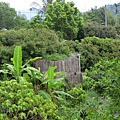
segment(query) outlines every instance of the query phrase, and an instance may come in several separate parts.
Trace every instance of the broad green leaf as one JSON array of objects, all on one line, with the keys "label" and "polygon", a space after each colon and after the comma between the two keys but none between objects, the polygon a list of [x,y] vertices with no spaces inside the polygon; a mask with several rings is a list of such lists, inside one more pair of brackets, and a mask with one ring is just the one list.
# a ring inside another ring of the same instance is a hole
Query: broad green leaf
[{"label": "broad green leaf", "polygon": [[63,91],[53,91],[54,94],[64,95],[68,96],[72,98],[74,98],[74,97],[67,93]]},{"label": "broad green leaf", "polygon": [[54,96],[57,100],[66,102],[65,99],[60,96]]},{"label": "broad green leaf", "polygon": [[29,61],[22,66],[25,67],[28,63],[33,62],[37,60],[43,58],[41,57],[36,57],[34,58],[30,58],[32,59],[28,60]]},{"label": "broad green leaf", "polygon": [[38,72],[40,72],[39,69],[37,69],[33,67],[28,66],[27,68],[26,66],[26,71],[28,69],[37,73]]},{"label": "broad green leaf", "polygon": [[48,89],[50,89],[55,88],[53,89],[60,88],[63,84],[64,86],[64,81],[63,83],[64,78],[57,78],[59,79],[55,79],[51,80],[52,79],[48,80],[46,80],[41,84],[47,84],[48,85]]},{"label": "broad green leaf", "polygon": [[28,66],[22,70],[25,71],[33,78],[33,77],[37,78],[41,79],[40,78],[42,75],[42,73],[40,73],[40,68],[37,69],[33,67]]},{"label": "broad green leaf", "polygon": [[23,68],[22,70],[23,74],[25,72],[27,72],[28,75],[32,77],[32,71],[31,70],[27,68]]},{"label": "broad green leaf", "polygon": [[31,80],[30,79],[29,75],[27,73],[23,73],[23,78],[27,81]]},{"label": "broad green leaf", "polygon": [[38,93],[40,95],[45,99],[51,99],[50,93],[49,95],[46,91],[42,90],[39,90]]},{"label": "broad green leaf", "polygon": [[15,70],[13,65],[7,64],[6,65],[7,69],[9,70],[9,74],[14,74],[15,76]]},{"label": "broad green leaf", "polygon": [[57,76],[61,76],[66,74],[66,72],[55,72],[54,75]]},{"label": "broad green leaf", "polygon": [[50,66],[48,69],[47,74],[47,78],[50,79],[54,79],[55,74],[54,76],[54,70],[58,67],[54,66]]},{"label": "broad green leaf", "polygon": [[34,57],[36,58],[32,58],[27,62],[33,62],[37,60],[43,58],[41,57]]},{"label": "broad green leaf", "polygon": [[14,68],[17,74],[17,76],[20,76],[21,75],[22,61],[22,47],[20,46],[16,46],[14,50],[13,62]]}]

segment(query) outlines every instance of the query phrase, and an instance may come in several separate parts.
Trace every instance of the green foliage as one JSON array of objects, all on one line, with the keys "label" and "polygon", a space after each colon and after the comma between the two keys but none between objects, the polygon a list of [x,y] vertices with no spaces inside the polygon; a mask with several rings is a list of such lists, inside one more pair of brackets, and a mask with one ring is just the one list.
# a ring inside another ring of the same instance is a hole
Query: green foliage
[{"label": "green foliage", "polygon": [[24,14],[18,13],[18,14],[15,19],[14,22],[14,29],[17,30],[21,29],[22,28],[29,28],[29,22]]},{"label": "green foliage", "polygon": [[74,97],[69,99],[68,99],[71,107],[72,105],[74,107],[76,105],[80,105],[82,102],[83,104],[86,99],[87,94],[86,93],[82,88],[81,85],[78,85],[69,91],[67,92],[72,96]]},{"label": "green foliage", "polygon": [[[61,78],[55,78],[56,75],[57,77],[65,74],[65,72],[54,72],[56,68],[56,66],[54,67],[49,67],[48,71],[44,74],[44,75],[40,73],[40,69],[36,69],[32,67],[28,66],[28,63],[38,59],[40,57],[38,57],[34,59],[30,59],[26,64],[22,66],[22,51],[21,46],[16,46],[14,50],[14,55],[12,61],[13,61],[13,65],[7,64],[8,72],[6,69],[2,70],[0,70],[0,72],[3,72],[4,74],[8,73],[12,75],[12,77],[16,78],[19,81],[15,82],[15,80],[13,80],[9,79],[11,83],[10,83],[7,81],[0,82],[0,89],[3,94],[1,96],[0,103],[2,103],[1,107],[0,105],[1,110],[0,111],[1,111],[0,115],[1,119],[10,119],[15,117],[18,119],[30,119],[35,116],[35,119],[42,119],[47,120],[47,118],[51,119],[52,118],[56,119],[58,118],[56,113],[57,111],[53,113],[53,112],[48,104],[52,104],[50,105],[54,108],[51,108],[55,110],[57,106],[54,106],[54,105],[51,100],[52,100],[55,102],[57,102],[61,100],[61,96],[64,95],[71,96],[63,91],[57,90],[64,85],[64,81],[63,83],[64,77],[59,77]],[[42,97],[41,99],[45,99],[46,99],[45,103],[44,100],[42,100],[42,103],[40,104],[41,100],[37,97],[34,101],[33,95],[34,97],[37,96],[35,93]],[[7,92],[9,92],[6,90],[9,90],[10,94],[7,99],[6,96],[2,96],[4,95],[3,91],[6,91],[5,95],[9,94]],[[17,95],[17,99],[16,97],[14,98],[15,94],[18,94]],[[33,98],[28,98],[28,96],[32,97]],[[34,102],[37,104],[37,105],[34,105]],[[9,86],[5,88],[4,87],[4,86]],[[14,94],[11,92],[15,92],[16,93]],[[15,99],[16,100],[14,104],[14,99]],[[29,91],[29,87],[30,85],[30,89]],[[28,81],[29,83],[25,82]],[[21,95],[23,94],[25,94],[25,95]],[[38,101],[39,99],[39,102],[36,102]],[[3,102],[4,100],[5,102],[5,103]],[[30,100],[31,102],[31,103],[29,102]],[[8,111],[5,110],[8,109]],[[33,111],[31,110],[32,108],[33,110]],[[20,86],[23,85],[22,87]],[[23,106],[18,106],[21,105]],[[18,89],[17,87],[18,85]],[[18,93],[19,91],[19,95]],[[13,107],[12,105],[13,103]],[[29,105],[30,103],[30,107]],[[45,105],[45,109],[44,107]],[[48,114],[47,112],[48,110]]]},{"label": "green foliage", "polygon": [[0,21],[0,25],[3,25],[1,26],[0,27],[9,29],[14,27],[14,21],[13,23],[14,17],[17,17],[15,16],[17,15],[15,10],[16,9],[10,8],[9,4],[2,2],[0,2],[0,13],[1,17]]},{"label": "green foliage", "polygon": [[[33,61],[36,59],[30,59],[23,67],[23,73],[22,71],[23,76],[28,82],[24,81],[24,85],[19,83],[14,80],[0,82],[0,93],[2,93],[0,97],[0,119],[4,120],[5,119],[32,119],[41,119],[45,120],[50,119],[76,119],[80,120],[85,119],[85,120],[94,119],[98,120],[103,119],[110,120],[115,120],[119,119],[119,108],[120,104],[119,97],[119,83],[120,73],[119,75],[120,68],[119,64],[119,59],[114,59],[110,61],[106,60],[106,59],[97,64],[93,68],[89,69],[92,71],[86,71],[86,76],[84,79],[84,84],[81,84],[68,91],[64,92],[63,88],[65,84],[63,83],[64,77],[65,72],[55,72],[56,67],[49,67],[48,71],[44,74],[40,74],[40,69],[36,69],[32,67],[28,66],[27,67],[28,63]],[[91,42],[94,45],[99,45],[99,38],[93,37],[95,39],[91,38]],[[75,40],[75,45],[70,43],[71,47],[73,45],[76,50],[80,50],[79,45],[82,44]],[[18,51],[21,53],[21,47],[17,46],[15,50],[15,56]],[[13,57],[13,61],[17,61],[16,57]],[[90,38],[89,37],[88,42],[86,37],[87,45]],[[107,43],[111,42],[108,38],[108,40]],[[93,89],[95,91],[89,91]],[[53,99],[54,103],[51,101]],[[20,58],[21,55],[17,58]],[[6,66],[3,67],[6,69]]]},{"label": "green foliage", "polygon": [[117,34],[118,36],[116,37],[120,38],[120,25],[117,25],[115,28],[117,32]]},{"label": "green foliage", "polygon": [[49,56],[53,56],[53,58],[51,57],[50,59],[52,60],[59,59],[59,57],[55,58],[56,56],[54,58],[54,54],[62,54],[62,56],[60,55],[59,55],[61,58],[62,60],[62,57],[67,56],[65,57],[69,56],[70,52],[69,46],[63,42],[60,42],[58,37],[55,33],[54,31],[46,29],[40,28],[42,29],[37,29],[37,28],[35,29],[21,29],[17,31],[13,30],[5,31],[0,33],[0,55],[1,53],[0,60],[0,64],[7,62],[7,63],[10,62],[10,59],[12,56],[13,51],[15,46],[18,45],[22,46],[22,49],[24,53],[23,56],[23,63],[25,63],[25,60],[29,60],[28,59],[40,56],[43,58],[47,58]]},{"label": "green foliage", "polygon": [[[62,92],[57,90],[63,86],[64,86],[64,78],[65,72],[54,72],[56,68],[56,66],[54,67],[49,67],[47,72],[45,74],[41,74],[39,69],[34,68],[27,64],[30,62],[32,62],[38,59],[40,59],[40,57],[37,57],[33,59],[30,59],[26,64],[22,65],[22,50],[21,46],[16,46],[14,50],[14,55],[12,61],[13,61],[13,65],[7,64],[4,70],[0,70],[0,73],[4,73],[4,77],[3,79],[7,78],[7,74],[11,74],[12,78],[16,79],[18,83],[23,84],[25,84],[26,81],[32,83],[35,91],[35,93],[37,93],[43,97],[45,99],[51,99],[55,101],[59,100],[62,94],[68,95],[63,90]],[[54,78],[57,77],[60,76],[60,78]],[[11,78],[8,79],[11,80]]]},{"label": "green foliage", "polygon": [[[68,96],[72,98],[73,97],[69,94],[64,92],[62,89],[65,85],[64,81],[63,81],[65,76],[63,76],[67,73],[63,72],[55,72],[56,66],[53,67],[52,65],[51,67],[49,67],[47,72],[43,75],[42,82],[41,86],[42,85],[44,85],[45,89],[43,88],[47,93],[47,94],[44,92],[40,90],[40,91],[37,92],[41,94],[40,95],[42,94],[44,97],[45,98],[50,98],[51,95],[52,100],[57,103],[60,102],[62,102],[66,100],[62,97],[64,96]],[[49,96],[48,94],[49,92]]]},{"label": "green foliage", "polygon": [[23,63],[31,58],[37,57],[38,56],[42,56],[40,57],[45,58],[51,60],[56,60],[66,58],[70,55],[71,51],[73,53],[78,52],[76,53],[81,53],[81,62],[82,70],[85,70],[87,67],[89,70],[89,67],[94,65],[96,63],[102,58],[104,57],[108,57],[110,59],[118,56],[119,58],[120,54],[120,51],[119,53],[120,47],[120,41],[106,38],[107,39],[103,39],[96,37],[87,37],[81,40],[81,42],[77,41],[78,40],[74,41],[70,40],[69,41],[65,40],[62,40],[60,43],[58,36],[53,31],[46,29],[28,29],[30,30],[20,29],[22,30],[14,31],[15,30],[6,31],[2,33],[0,33],[0,54],[1,54],[0,58],[0,62],[1,66],[2,64],[7,62],[10,63],[10,58],[12,58],[12,55],[15,45],[21,45],[24,54],[23,55]]},{"label": "green foliage", "polygon": [[27,26],[22,24],[24,23],[27,24],[27,20],[25,19],[22,18],[24,17],[17,15],[17,13],[14,8],[11,8],[9,4],[4,2],[0,2],[0,16],[1,14],[0,21],[0,28],[4,28],[9,29],[18,28],[19,29],[20,27]]},{"label": "green foliage", "polygon": [[21,46],[16,46],[14,50],[14,55],[12,60],[13,62],[14,68],[16,72],[16,75],[19,76],[21,75],[21,71],[20,73],[22,66],[22,50]]},{"label": "green foliage", "polygon": [[1,53],[0,58],[0,66],[3,66],[1,65],[7,62],[7,61],[10,62],[10,58],[11,60],[13,53],[12,55],[14,48],[14,46],[8,47],[6,46],[2,46],[4,45],[0,44],[0,55]]},{"label": "green foliage", "polygon": [[[26,26],[32,29],[26,29],[4,31],[0,31],[0,66],[4,63],[9,63],[11,58],[13,63],[14,64],[4,64],[3,66],[3,70],[0,70],[1,73],[4,73],[2,77],[0,75],[2,81],[0,81],[0,120],[23,120],[27,119],[40,120],[108,120],[119,120],[120,106],[120,102],[119,98],[120,92],[120,73],[119,75],[120,67],[120,63],[119,59],[120,53],[120,41],[118,40],[108,39],[111,38],[116,38],[116,33],[115,29],[109,26],[107,27],[100,25],[104,20],[104,10],[103,8],[92,10],[89,12],[84,13],[85,22],[84,31],[83,30],[83,19],[79,10],[75,7],[73,2],[69,2],[67,3],[63,0],[58,0],[51,5],[46,6],[46,14],[45,21],[41,19],[39,15],[38,15],[31,21],[29,25],[24,20],[24,16],[15,16],[14,27],[16,29]],[[81,58],[82,70],[89,69],[90,71],[86,70],[84,74],[84,83],[76,86],[69,90],[65,89],[66,85],[64,79],[65,72],[55,72],[56,66],[52,67],[49,67],[47,72],[43,74],[40,73],[40,68],[36,69],[36,68],[31,67],[29,63],[39,58],[38,56],[51,60],[56,60],[65,58],[74,52],[81,53]],[[107,14],[109,16],[108,25],[114,25],[114,18],[111,13]],[[78,41],[84,36],[83,34],[85,31],[85,36],[99,36],[97,37],[87,37],[81,40],[81,42]],[[4,2],[2,7],[0,7],[0,13],[4,12],[2,10],[5,6]],[[54,31],[48,29],[42,28],[44,27],[49,28],[55,30],[59,36],[59,38]],[[119,33],[119,27],[116,27],[117,33]],[[98,23],[89,23],[97,20]],[[62,38],[73,39],[68,41]],[[12,59],[13,49],[15,51]],[[52,3],[52,0],[49,0],[48,3]],[[9,22],[9,27],[13,24]],[[103,58],[105,59],[98,62],[98,61]],[[78,38],[78,40],[72,40]],[[113,59],[115,57],[119,58]]]},{"label": "green foliage", "polygon": [[[14,50],[14,54],[12,59],[13,65],[9,64],[5,64],[6,66],[7,67],[3,70],[0,70],[0,73],[9,74],[10,74],[12,78],[16,79],[19,83],[24,84],[25,81],[27,81],[26,77],[30,79],[29,76],[32,76],[33,78],[33,71],[37,71],[38,73],[38,70],[34,68],[30,67],[29,67],[26,65],[30,62],[32,62],[36,60],[41,58],[39,57],[37,57],[33,59],[30,59],[27,63],[22,66],[22,50],[21,46],[16,46]],[[28,72],[24,74],[24,71]],[[39,72],[39,76],[40,78],[40,74]],[[23,77],[22,75],[23,73]],[[5,79],[4,77],[3,79]]]},{"label": "green foliage", "polygon": [[30,22],[30,27],[33,28],[43,28],[42,19],[39,14],[35,16]]},{"label": "green foliage", "polygon": [[[95,22],[99,23],[99,25],[103,24],[104,26],[105,22],[105,8],[103,7],[99,7],[101,8],[92,8],[91,10],[84,13],[83,16],[85,22]],[[113,26],[115,25],[116,18],[115,17],[110,10],[106,9],[106,14],[108,19],[107,20],[107,24]]]},{"label": "green foliage", "polygon": [[54,72],[56,68],[56,66],[52,67],[53,66],[49,67],[47,72],[45,73],[46,81],[45,81],[41,84],[46,84],[47,82],[47,87],[49,91],[49,89],[53,89],[60,88],[63,84],[64,86],[64,82],[61,80],[64,80],[64,78],[56,78],[55,80],[55,76],[59,76],[57,75],[61,76],[59,75],[65,75],[65,72]]},{"label": "green foliage", "polygon": [[111,113],[111,108],[110,104],[111,100],[109,98],[105,99],[103,99],[93,91],[89,91],[88,93],[87,91],[87,98],[85,102],[86,103],[82,105],[81,116],[83,119],[87,120],[91,119],[92,120],[92,119],[99,120],[103,119],[104,120],[104,119],[107,120],[117,120],[118,117],[115,117],[114,114]]},{"label": "green foliage", "polygon": [[97,37],[88,37],[84,38],[81,42],[82,43],[77,43],[77,47],[76,45],[78,52],[82,53],[81,54],[81,64],[82,70],[85,70],[86,68],[88,69],[96,63],[101,59],[105,57],[108,57],[106,58],[111,59],[117,57],[119,58],[120,54],[120,42],[119,40],[115,40],[106,38],[107,39],[101,39]]},{"label": "green foliage", "polygon": [[113,108],[111,108],[111,104],[112,100],[108,97],[105,98],[107,99],[105,99],[97,94],[95,91],[86,91],[82,89],[81,84],[77,86],[76,87],[69,91],[67,91],[75,97],[71,99],[70,100],[67,96],[67,103],[62,104],[59,108],[59,114],[62,120],[63,119],[69,119],[84,120],[82,119],[86,120],[90,120],[88,119],[93,120],[91,119],[99,120],[103,119],[104,120],[104,119],[108,120],[112,119],[110,120],[116,120],[120,117],[119,116],[115,116],[113,112],[112,111]]},{"label": "green foliage", "polygon": [[60,60],[68,58],[68,56],[64,54],[52,53],[54,54],[48,55],[50,54],[46,55],[45,54],[45,59],[50,60],[54,60],[52,61],[59,60]]},{"label": "green foliage", "polygon": [[92,67],[91,67],[90,71],[86,70],[85,73],[84,80],[84,84],[83,84],[85,89],[90,90],[91,90],[91,89],[96,91],[100,94],[101,94],[106,98],[108,96],[112,99],[114,107],[115,106],[119,106],[117,110],[119,113],[120,111],[120,101],[119,97],[120,91],[120,62],[118,58],[110,60],[104,59],[100,61]]},{"label": "green foliage", "polygon": [[44,22],[45,25],[49,27],[48,28],[55,30],[57,32],[59,32],[63,34],[63,38],[69,40],[73,39],[77,37],[77,32],[78,34],[79,28],[81,28],[83,25],[83,18],[81,17],[81,13],[79,11],[75,6],[74,8],[74,3],[72,2],[67,2],[67,3],[63,0],[59,0],[55,2],[52,3],[54,4],[50,4],[49,3],[48,8],[46,12],[46,16]]},{"label": "green foliage", "polygon": [[62,119],[73,119],[71,120],[75,119],[78,120],[82,120],[81,113],[81,112],[83,108],[84,110],[83,105],[85,102],[87,97],[86,90],[85,92],[82,88],[82,85],[80,84],[70,90],[66,92],[68,93],[68,94],[72,96],[73,97],[67,96],[66,97],[66,101],[68,101],[60,105],[59,109],[59,113]]},{"label": "green foliage", "polygon": [[[86,107],[86,111],[87,115],[86,119],[95,119],[99,120],[103,119],[110,120],[117,120],[119,119],[119,115],[120,109],[118,106],[120,106],[119,93],[120,95],[120,81],[119,83],[120,77],[120,62],[119,58],[116,58],[109,60],[107,58],[101,60],[92,67],[91,67],[90,71],[88,70],[87,69],[83,75],[84,82],[83,84],[83,88],[88,91],[87,93],[88,97],[85,105],[83,108],[85,109]],[[102,97],[99,97],[100,96]]]},{"label": "green foliage", "polygon": [[81,58],[81,67],[83,71],[87,68],[88,69],[96,63],[101,59],[105,57],[108,57],[106,58],[111,59],[117,57],[119,58],[120,54],[120,42],[119,40],[115,40],[108,38],[105,39],[96,37],[95,36],[93,37],[87,37],[81,40],[81,42],[77,41],[79,40],[71,41],[66,41],[62,42],[67,46],[69,46],[70,51],[72,51],[72,53],[77,52],[75,53],[80,53],[81,55],[80,60]]},{"label": "green foliage", "polygon": [[96,22],[90,22],[86,23],[83,29],[84,29],[84,36],[87,37],[91,37],[95,36],[101,38],[116,38],[117,36],[117,32],[115,28],[111,26],[106,26],[108,27],[99,24]]},{"label": "green foliage", "polygon": [[39,119],[43,120],[52,119],[58,119],[57,114],[57,106],[50,100],[49,99],[45,100],[39,95],[35,95],[33,88],[31,83],[27,83],[24,85],[22,85],[18,83],[14,80],[10,80],[12,81],[6,81],[2,82],[0,81],[0,115],[0,119],[3,120],[12,120],[17,119],[21,120],[26,119]]}]

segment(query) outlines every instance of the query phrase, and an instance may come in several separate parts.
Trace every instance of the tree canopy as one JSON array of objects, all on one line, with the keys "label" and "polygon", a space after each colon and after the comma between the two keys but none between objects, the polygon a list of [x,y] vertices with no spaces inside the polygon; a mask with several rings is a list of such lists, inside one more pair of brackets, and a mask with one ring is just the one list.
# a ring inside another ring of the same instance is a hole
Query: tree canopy
[{"label": "tree canopy", "polygon": [[[98,9],[96,8],[93,9],[92,7],[91,11],[85,12],[83,15],[85,22],[96,22],[100,24],[105,24],[105,8],[103,7],[99,8]],[[108,25],[113,25],[111,26],[115,25],[115,17],[110,10],[106,9],[107,21]]]},{"label": "tree canopy", "polygon": [[0,2],[0,27],[3,28],[7,28],[8,29],[13,28],[14,24],[14,22],[13,22],[16,16],[16,12],[14,8],[10,8],[9,4],[2,2]]},{"label": "tree canopy", "polygon": [[31,7],[30,10],[36,10],[38,13],[39,14],[42,16],[44,16],[45,11],[47,10],[48,4],[52,4],[53,0],[40,0],[41,2],[41,4],[40,4],[36,2],[35,1],[31,3]]},{"label": "tree canopy", "polygon": [[52,29],[63,34],[63,37],[66,39],[73,39],[77,37],[77,32],[78,34],[79,28],[81,28],[83,25],[83,18],[79,10],[75,7],[74,8],[74,3],[72,2],[67,2],[67,3],[63,0],[58,0],[52,4],[50,4],[49,3],[48,8],[46,12],[44,23],[49,29]]},{"label": "tree canopy", "polygon": [[17,13],[14,8],[11,8],[9,4],[4,2],[0,2],[0,28],[4,28],[9,29],[17,28],[17,29],[25,25],[26,25],[27,22],[26,17],[21,14],[17,15]]}]

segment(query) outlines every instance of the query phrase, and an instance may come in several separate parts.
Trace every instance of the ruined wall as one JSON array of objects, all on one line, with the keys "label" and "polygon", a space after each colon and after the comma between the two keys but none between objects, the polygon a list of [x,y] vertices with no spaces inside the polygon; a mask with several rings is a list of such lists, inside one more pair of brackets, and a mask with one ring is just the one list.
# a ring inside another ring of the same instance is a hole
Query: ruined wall
[{"label": "ruined wall", "polygon": [[80,62],[77,56],[75,55],[70,55],[72,56],[64,60],[52,61],[46,60],[44,59],[35,61],[34,63],[34,67],[36,68],[40,67],[41,73],[43,73],[47,71],[49,66],[57,66],[57,69],[55,70],[56,72],[59,71],[64,71],[66,72],[66,76],[71,83],[77,84],[82,82],[82,76],[80,66]]}]

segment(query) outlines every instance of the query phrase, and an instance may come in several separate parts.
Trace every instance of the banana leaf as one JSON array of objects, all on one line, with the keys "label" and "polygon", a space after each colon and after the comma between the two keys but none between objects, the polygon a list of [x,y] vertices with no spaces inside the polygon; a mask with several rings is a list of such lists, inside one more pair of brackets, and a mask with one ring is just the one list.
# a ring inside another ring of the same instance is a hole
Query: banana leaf
[{"label": "banana leaf", "polygon": [[14,50],[14,55],[12,60],[13,60],[14,69],[15,69],[17,76],[20,76],[21,75],[22,61],[22,47],[20,46],[16,46]]}]

